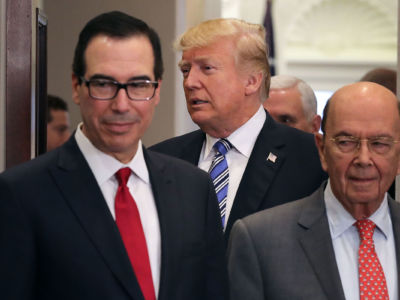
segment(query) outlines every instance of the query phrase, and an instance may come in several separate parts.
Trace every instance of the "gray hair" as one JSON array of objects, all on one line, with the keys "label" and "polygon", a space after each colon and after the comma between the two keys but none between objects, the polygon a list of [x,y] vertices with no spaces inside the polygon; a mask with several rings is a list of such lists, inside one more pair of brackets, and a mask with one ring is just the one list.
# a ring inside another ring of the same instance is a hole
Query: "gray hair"
[{"label": "gray hair", "polygon": [[302,104],[305,116],[310,122],[317,113],[317,100],[314,92],[308,84],[302,80],[296,77],[288,75],[277,75],[271,77],[271,82],[270,89],[287,89],[296,87],[299,92],[301,96]]}]

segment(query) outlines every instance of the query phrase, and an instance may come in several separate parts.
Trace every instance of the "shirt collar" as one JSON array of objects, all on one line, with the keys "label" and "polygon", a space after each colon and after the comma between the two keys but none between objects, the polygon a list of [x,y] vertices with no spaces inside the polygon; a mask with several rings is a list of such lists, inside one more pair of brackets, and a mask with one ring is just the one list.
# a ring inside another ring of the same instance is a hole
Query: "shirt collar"
[{"label": "shirt collar", "polygon": [[[264,109],[261,104],[257,111],[249,120],[236,130],[232,134],[226,138],[232,145],[235,149],[243,155],[249,158],[257,138],[265,122],[266,118],[266,114]],[[219,139],[206,134],[206,142],[204,154],[204,159],[214,154],[213,146]]]},{"label": "shirt collar", "polygon": [[118,170],[124,167],[128,167],[142,180],[146,183],[149,183],[149,173],[144,158],[141,139],[139,140],[138,147],[134,157],[129,163],[125,164],[122,163],[115,158],[97,149],[83,133],[81,129],[82,122],[80,123],[77,128],[75,135],[76,141],[80,149],[89,165],[98,184],[101,185],[108,180],[113,177]]},{"label": "shirt collar", "polygon": [[[329,178],[328,182],[324,192],[324,198],[328,220],[329,222],[332,239],[334,239],[338,237],[350,228],[351,228],[356,221],[352,215],[348,212],[334,195],[332,191]],[[369,219],[375,223],[377,227],[380,231],[385,237],[387,239],[391,231],[392,224],[389,212],[387,194],[385,194],[384,199],[379,207],[369,218]]]}]

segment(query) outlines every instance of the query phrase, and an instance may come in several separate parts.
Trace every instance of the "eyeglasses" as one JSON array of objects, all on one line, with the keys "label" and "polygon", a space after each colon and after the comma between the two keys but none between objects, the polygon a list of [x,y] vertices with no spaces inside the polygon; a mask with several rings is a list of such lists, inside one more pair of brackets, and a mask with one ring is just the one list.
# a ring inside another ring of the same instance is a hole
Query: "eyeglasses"
[{"label": "eyeglasses", "polygon": [[339,136],[335,138],[330,138],[330,140],[334,142],[340,151],[344,153],[354,153],[355,151],[360,149],[362,141],[366,141],[369,151],[378,154],[382,155],[388,153],[392,149],[395,144],[399,142],[398,140],[395,140],[389,137],[376,137],[365,139],[361,139],[357,137],[351,136]]},{"label": "eyeglasses", "polygon": [[121,88],[125,90],[129,99],[139,101],[146,101],[152,99],[158,86],[158,81],[142,80],[136,80],[128,82],[124,84],[116,81],[105,79],[93,79],[87,80],[83,77],[79,77],[85,84],[88,88],[90,97],[99,100],[110,100],[115,98]]}]

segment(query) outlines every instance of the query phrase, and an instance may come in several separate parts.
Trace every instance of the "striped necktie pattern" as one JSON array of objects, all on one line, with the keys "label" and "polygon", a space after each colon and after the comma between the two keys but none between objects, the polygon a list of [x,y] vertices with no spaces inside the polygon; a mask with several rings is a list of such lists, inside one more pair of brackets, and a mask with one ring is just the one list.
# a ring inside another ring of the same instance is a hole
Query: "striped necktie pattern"
[{"label": "striped necktie pattern", "polygon": [[225,223],[226,205],[228,189],[229,179],[229,173],[227,161],[225,155],[232,147],[229,141],[225,139],[220,139],[215,143],[213,147],[216,153],[209,170],[209,173],[213,182],[217,196],[222,221],[222,225],[224,228]]}]

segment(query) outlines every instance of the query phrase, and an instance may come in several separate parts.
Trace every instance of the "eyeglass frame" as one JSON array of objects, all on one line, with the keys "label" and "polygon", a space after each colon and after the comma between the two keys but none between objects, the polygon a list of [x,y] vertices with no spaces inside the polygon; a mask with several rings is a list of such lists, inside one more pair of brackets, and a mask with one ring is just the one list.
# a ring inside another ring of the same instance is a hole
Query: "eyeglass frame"
[{"label": "eyeglass frame", "polygon": [[[133,101],[147,101],[151,100],[154,96],[155,92],[159,85],[159,81],[153,81],[144,79],[136,80],[137,81],[136,82],[140,82],[151,83],[153,86],[153,92],[152,96],[138,99],[139,98],[131,98],[128,92],[127,88],[129,84],[135,82],[135,81],[133,81],[126,83],[121,83],[115,80],[107,79],[95,78],[97,79],[91,79],[87,80],[84,76],[80,76],[79,79],[85,84],[88,89],[90,97],[96,100],[105,101],[113,100],[117,95],[120,90],[120,89],[124,89],[128,98]],[[105,80],[110,83],[114,84],[117,88],[115,93],[113,97],[109,98],[101,98],[92,96],[91,92],[90,85],[94,80]]]},{"label": "eyeglass frame", "polygon": [[[366,141],[368,150],[372,153],[378,154],[379,155],[383,155],[387,154],[390,150],[392,150],[394,145],[400,142],[400,140],[396,140],[392,138],[383,136],[378,137],[380,136],[369,138],[363,139],[353,136],[341,135],[334,138],[329,138],[329,140],[334,142],[334,143],[341,153],[349,154],[353,154],[360,150],[361,146],[361,142]],[[378,139],[385,139],[389,142],[394,144],[391,144],[389,149],[383,153],[376,152],[376,150],[371,150],[371,142],[378,141],[380,140]],[[355,148],[346,152],[341,149],[337,142],[338,138],[347,138],[357,143]]]}]

